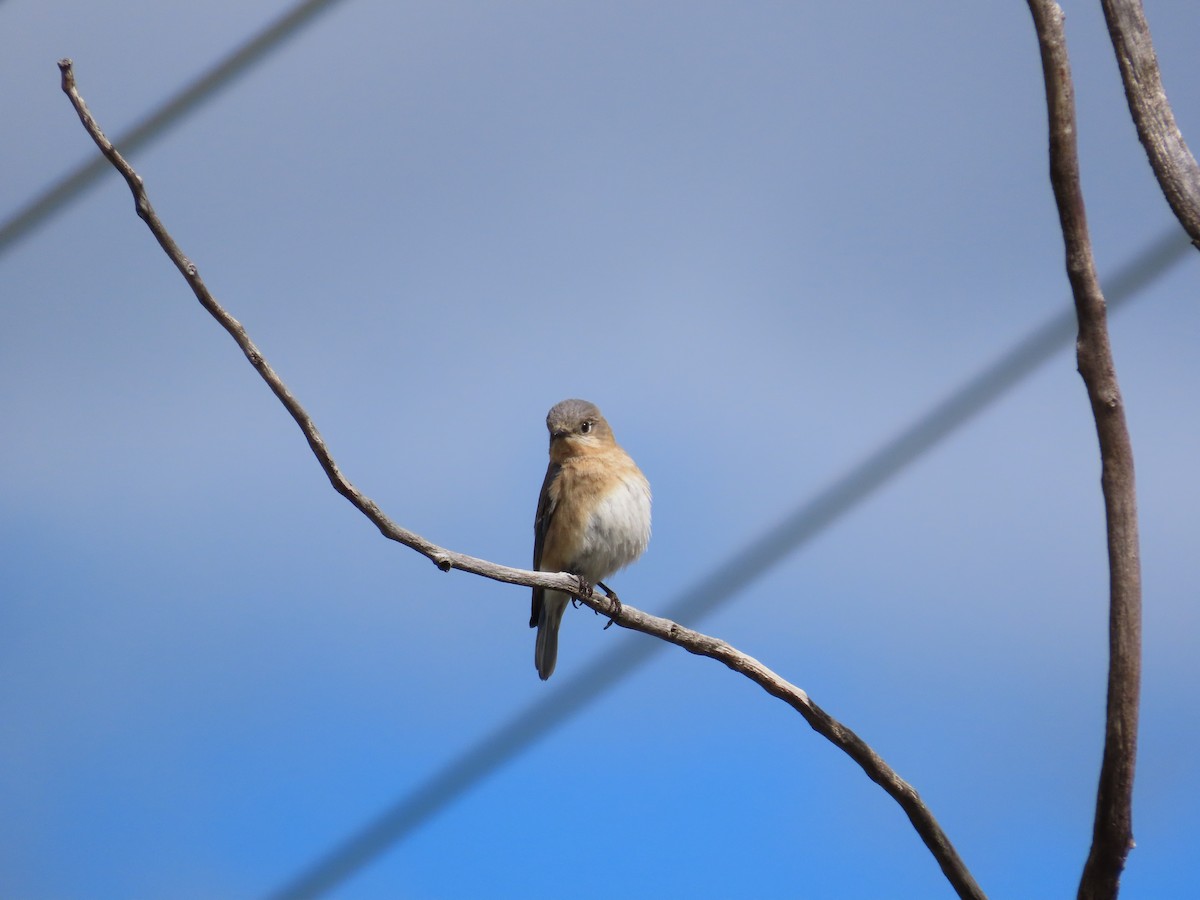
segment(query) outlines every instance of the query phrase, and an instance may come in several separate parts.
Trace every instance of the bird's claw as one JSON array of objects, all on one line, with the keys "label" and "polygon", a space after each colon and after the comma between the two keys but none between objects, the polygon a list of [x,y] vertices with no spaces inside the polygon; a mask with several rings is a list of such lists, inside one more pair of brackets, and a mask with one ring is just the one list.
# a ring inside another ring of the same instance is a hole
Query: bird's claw
[{"label": "bird's claw", "polygon": [[596,585],[604,590],[607,598],[612,602],[613,606],[612,614],[609,619],[603,630],[606,630],[614,624],[616,617],[620,616],[622,611],[622,605],[620,600],[616,593],[603,583],[598,581]]},{"label": "bird's claw", "polygon": [[[605,596],[613,605],[613,612],[604,628],[606,630],[613,625],[617,617],[621,615],[622,604],[615,592],[601,581],[597,581],[594,586],[581,576],[576,575],[579,585],[579,592],[570,598],[574,608],[579,608],[582,604],[582,597],[592,598],[594,594],[594,588],[599,587],[605,592]],[[600,613],[594,610],[595,615]]]},{"label": "bird's claw", "polygon": [[576,575],[580,588],[579,592],[570,599],[575,609],[578,609],[582,604],[581,597],[591,597],[594,592],[593,585],[581,576]]}]

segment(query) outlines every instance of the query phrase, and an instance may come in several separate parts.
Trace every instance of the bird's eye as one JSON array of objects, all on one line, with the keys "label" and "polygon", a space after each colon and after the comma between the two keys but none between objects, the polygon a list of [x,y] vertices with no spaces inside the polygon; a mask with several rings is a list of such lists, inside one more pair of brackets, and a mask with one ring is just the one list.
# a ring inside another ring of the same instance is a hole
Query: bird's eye
[{"label": "bird's eye", "polygon": [[592,421],[586,421],[582,423],[580,430],[582,434],[588,434],[593,430],[594,424]]}]

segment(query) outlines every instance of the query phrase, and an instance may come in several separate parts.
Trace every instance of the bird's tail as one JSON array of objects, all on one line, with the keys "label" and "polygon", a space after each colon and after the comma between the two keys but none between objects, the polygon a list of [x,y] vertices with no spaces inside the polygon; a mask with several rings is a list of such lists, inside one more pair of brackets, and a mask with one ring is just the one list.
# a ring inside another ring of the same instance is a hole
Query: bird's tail
[{"label": "bird's tail", "polygon": [[558,638],[561,621],[568,603],[568,595],[546,590],[541,606],[538,621],[538,629],[535,648],[535,663],[541,680],[547,680],[555,669],[558,646]]}]

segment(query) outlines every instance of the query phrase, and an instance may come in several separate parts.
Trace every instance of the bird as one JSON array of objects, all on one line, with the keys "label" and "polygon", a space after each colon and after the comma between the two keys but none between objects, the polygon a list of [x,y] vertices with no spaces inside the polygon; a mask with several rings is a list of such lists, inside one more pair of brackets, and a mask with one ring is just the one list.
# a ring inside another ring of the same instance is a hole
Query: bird
[{"label": "bird", "polygon": [[[549,437],[549,463],[537,504],[533,561],[535,571],[572,573],[591,585],[601,586],[612,600],[620,602],[602,581],[639,558],[647,548],[651,530],[651,490],[647,479],[632,459],[616,442],[611,427],[594,403],[578,399],[567,399],[550,408],[546,421]],[[555,670],[560,623],[572,595],[537,587],[532,590],[531,628],[537,628],[535,663],[540,679],[547,680]]]}]

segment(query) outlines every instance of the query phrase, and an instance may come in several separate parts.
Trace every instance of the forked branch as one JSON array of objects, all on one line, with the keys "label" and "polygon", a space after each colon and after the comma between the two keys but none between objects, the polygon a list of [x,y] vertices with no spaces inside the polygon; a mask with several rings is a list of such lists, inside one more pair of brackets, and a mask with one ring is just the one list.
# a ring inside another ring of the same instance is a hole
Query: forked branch
[{"label": "forked branch", "polygon": [[[196,266],[185,257],[152,208],[140,177],[106,138],[77,91],[70,59],[59,61],[63,88],[92,139],[129,185],[138,213],[189,285],[203,307],[223,326],[296,422],[333,487],[370,520],[384,536],[423,554],[444,571],[456,569],[507,583],[548,588],[578,595],[582,582],[569,573],[544,573],[512,568],[447,550],[396,524],[342,474],[312,420],[248,336],[243,326],[215,300],[198,273]],[[591,608],[624,627],[666,640],[692,653],[714,659],[746,677],[796,710],[816,731],[848,755],[899,804],[961,898],[985,897],[930,811],[913,788],[896,774],[863,740],[812,702],[806,693],[754,659],[725,642],[590,592],[580,599]]]}]

